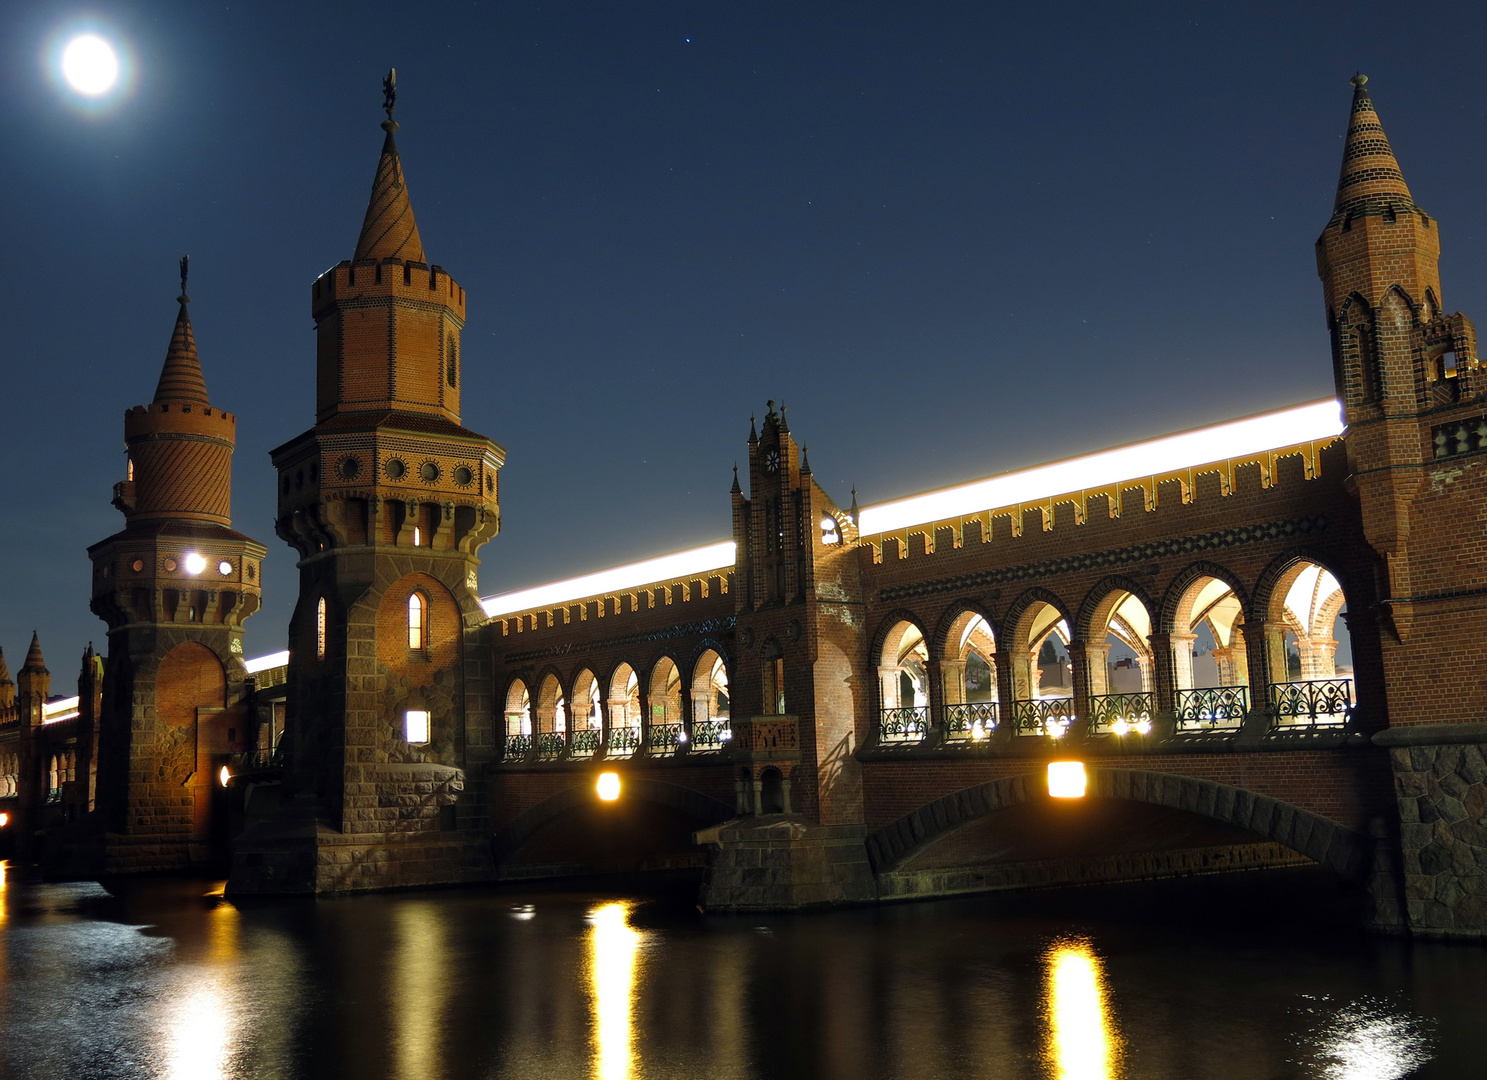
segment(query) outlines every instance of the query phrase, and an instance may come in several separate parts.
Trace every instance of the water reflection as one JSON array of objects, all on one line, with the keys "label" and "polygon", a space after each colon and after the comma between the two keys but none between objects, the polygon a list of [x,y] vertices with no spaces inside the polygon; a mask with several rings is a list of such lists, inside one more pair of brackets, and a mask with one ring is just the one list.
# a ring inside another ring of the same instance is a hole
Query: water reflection
[{"label": "water reflection", "polygon": [[1116,1080],[1120,1075],[1120,1037],[1107,1004],[1103,965],[1087,938],[1066,938],[1055,942],[1045,954],[1048,1039],[1047,1057],[1054,1074],[1060,1080]]},{"label": "water reflection", "polygon": [[234,964],[238,957],[240,922],[239,912],[230,905],[221,902],[210,911],[207,933],[207,968],[191,971],[168,1000],[165,1018],[167,1057],[166,1075],[173,1080],[220,1080],[225,1076],[232,1051],[233,1032]]},{"label": "water reflection", "polygon": [[1314,1056],[1317,1067],[1316,1075],[1323,1080],[1400,1080],[1430,1060],[1429,1042],[1414,1018],[1391,1009],[1381,1002],[1362,1000],[1343,1007],[1313,1034],[1318,1048]]},{"label": "water reflection", "polygon": [[448,990],[448,963],[444,924],[435,905],[430,902],[407,902],[397,908],[395,918],[395,948],[390,994],[391,1024],[394,1031],[395,1075],[408,1080],[422,1080],[443,1075],[440,1031]]},{"label": "water reflection", "polygon": [[595,1047],[594,1074],[597,1080],[627,1080],[632,1076],[634,1063],[632,1019],[637,957],[641,935],[629,923],[631,903],[613,902],[598,906],[589,912],[590,932],[589,972],[595,1025]]}]

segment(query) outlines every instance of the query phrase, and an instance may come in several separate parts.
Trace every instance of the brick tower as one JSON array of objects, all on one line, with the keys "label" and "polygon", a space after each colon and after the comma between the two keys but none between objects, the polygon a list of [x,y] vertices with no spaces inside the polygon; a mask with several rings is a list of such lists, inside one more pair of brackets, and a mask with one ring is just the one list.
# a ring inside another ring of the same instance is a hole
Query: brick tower
[{"label": "brick tower", "polygon": [[213,821],[215,774],[229,753],[244,748],[249,737],[242,652],[242,623],[260,607],[260,566],[266,547],[231,529],[231,456],[235,443],[235,416],[210,405],[188,313],[184,258],[180,309],[153,401],[125,413],[128,477],[115,486],[113,503],[126,517],[125,529],[88,549],[93,565],[92,610],[108,624],[106,688],[100,725],[96,807],[76,841],[94,844],[104,872],[117,873],[200,865],[226,853],[210,851],[214,825],[225,839],[225,821]]},{"label": "brick tower", "polygon": [[[1480,679],[1468,674],[1480,642],[1487,638],[1487,555],[1474,540],[1480,526],[1475,509],[1487,499],[1487,379],[1478,363],[1474,326],[1465,316],[1442,308],[1438,224],[1412,198],[1370,98],[1366,76],[1357,75],[1334,212],[1316,246],[1325,295],[1338,394],[1344,409],[1350,470],[1369,543],[1377,557],[1378,607],[1389,727],[1373,740],[1390,748],[1400,805],[1406,916],[1411,930],[1427,933],[1487,930],[1487,900],[1460,877],[1457,847],[1474,848],[1478,866],[1487,858],[1487,846],[1443,821],[1441,833],[1416,802],[1427,791],[1444,791],[1458,799],[1487,799],[1477,751],[1467,752],[1462,743],[1487,743],[1487,697]],[[1373,612],[1351,611],[1350,630],[1372,629]]]},{"label": "brick tower", "polygon": [[385,83],[386,134],[355,253],[313,282],[311,300],[317,330],[316,425],[271,453],[279,478],[278,534],[299,553],[300,592],[291,624],[286,735],[290,749],[285,791],[292,799],[277,821],[244,838],[230,885],[237,891],[327,891],[468,879],[488,872],[489,853],[476,824],[483,792],[464,788],[493,751],[492,704],[485,620],[476,589],[477,550],[498,531],[497,474],[505,454],[493,441],[460,426],[460,338],[465,319],[465,292],[442,268],[427,261],[405,184],[392,119],[395,90],[391,73]]}]

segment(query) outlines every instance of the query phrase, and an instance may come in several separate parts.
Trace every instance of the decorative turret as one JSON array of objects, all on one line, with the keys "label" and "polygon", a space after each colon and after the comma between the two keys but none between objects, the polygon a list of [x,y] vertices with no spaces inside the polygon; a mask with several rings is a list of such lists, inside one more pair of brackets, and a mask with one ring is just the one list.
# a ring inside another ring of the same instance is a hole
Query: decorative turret
[{"label": "decorative turret", "polygon": [[3,654],[3,649],[0,649],[0,711],[14,707],[16,690],[15,685],[10,676]]},{"label": "decorative turret", "polygon": [[180,308],[152,403],[130,409],[125,416],[125,436],[129,457],[128,478],[116,486],[114,503],[131,523],[149,520],[192,520],[228,525],[231,519],[231,457],[235,443],[235,417],[210,406],[187,308],[191,298],[185,292],[189,259],[182,257]]},{"label": "decorative turret", "polygon": [[42,708],[50,694],[50,673],[45,664],[38,635],[34,632],[24,664],[17,674],[16,691],[24,726],[39,727],[42,722]]}]

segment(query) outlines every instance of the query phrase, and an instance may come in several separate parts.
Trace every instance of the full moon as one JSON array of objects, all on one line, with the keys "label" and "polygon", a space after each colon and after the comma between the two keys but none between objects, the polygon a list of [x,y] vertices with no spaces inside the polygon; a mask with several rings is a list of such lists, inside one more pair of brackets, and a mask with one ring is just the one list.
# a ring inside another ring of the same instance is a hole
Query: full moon
[{"label": "full moon", "polygon": [[111,44],[97,35],[85,34],[74,38],[65,46],[61,59],[61,70],[66,81],[75,91],[86,96],[95,97],[105,94],[116,85],[119,74],[119,59]]}]

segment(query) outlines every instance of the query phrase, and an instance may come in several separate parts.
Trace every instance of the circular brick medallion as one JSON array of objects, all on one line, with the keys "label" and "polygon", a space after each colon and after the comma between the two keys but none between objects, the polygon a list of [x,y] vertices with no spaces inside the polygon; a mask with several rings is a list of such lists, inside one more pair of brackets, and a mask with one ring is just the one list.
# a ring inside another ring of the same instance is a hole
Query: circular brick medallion
[{"label": "circular brick medallion", "polygon": [[401,479],[407,471],[407,467],[404,461],[399,458],[394,457],[389,459],[385,465],[385,470],[386,474],[390,479],[397,480]]}]

